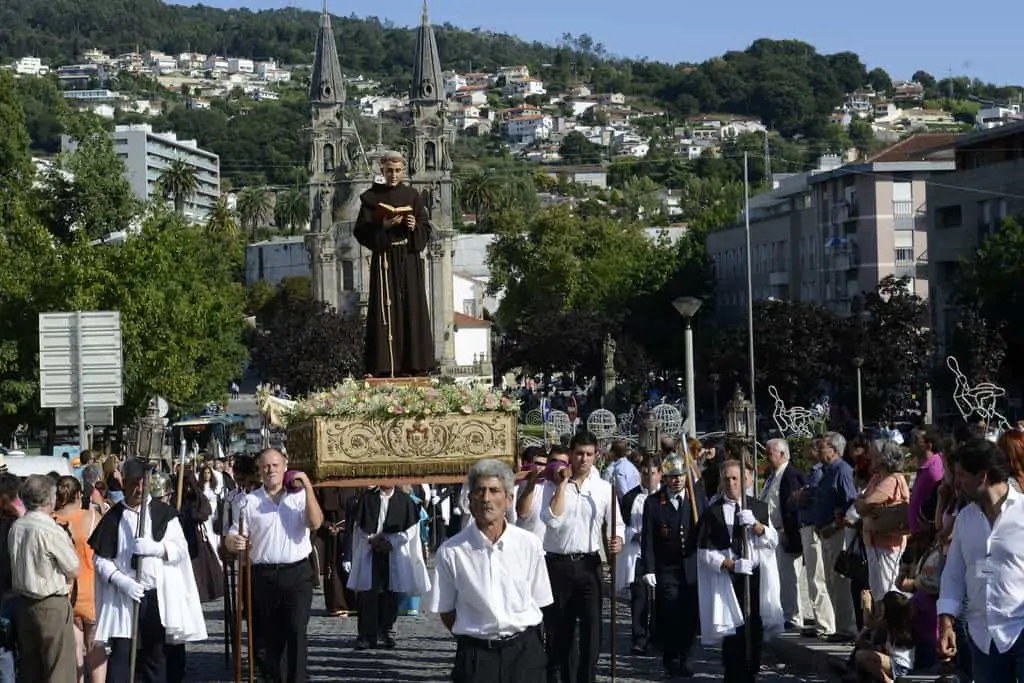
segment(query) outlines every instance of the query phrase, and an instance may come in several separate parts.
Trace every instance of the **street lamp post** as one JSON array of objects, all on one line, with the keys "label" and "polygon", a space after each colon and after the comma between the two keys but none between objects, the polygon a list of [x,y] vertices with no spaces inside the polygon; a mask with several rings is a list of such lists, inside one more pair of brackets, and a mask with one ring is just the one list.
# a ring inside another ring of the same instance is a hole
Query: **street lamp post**
[{"label": "street lamp post", "polygon": [[864,432],[863,406],[862,399],[862,368],[864,364],[864,359],[856,356],[853,360],[853,364],[856,370],[857,396],[857,403],[859,430],[860,434]]},{"label": "street lamp post", "polygon": [[718,403],[719,399],[718,393],[719,389],[720,374],[716,373],[712,373],[709,378],[712,384],[712,397],[714,420],[713,428],[717,428],[719,417],[719,407]]},{"label": "street lamp post", "polygon": [[702,306],[702,300],[695,297],[679,297],[673,301],[673,306],[685,321],[685,364],[687,400],[687,415],[685,428],[687,436],[693,438],[696,434],[695,374],[694,369],[694,361],[692,320]]}]

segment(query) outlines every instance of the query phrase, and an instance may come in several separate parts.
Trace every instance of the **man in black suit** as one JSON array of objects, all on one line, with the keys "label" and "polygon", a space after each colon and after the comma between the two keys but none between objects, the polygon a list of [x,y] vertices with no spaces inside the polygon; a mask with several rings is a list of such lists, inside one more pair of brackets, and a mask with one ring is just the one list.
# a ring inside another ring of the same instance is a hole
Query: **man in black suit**
[{"label": "man in black suit", "polygon": [[793,495],[802,490],[806,483],[806,477],[790,460],[790,449],[786,439],[771,439],[766,445],[767,459],[772,469],[761,492],[760,501],[767,505],[772,524],[779,534],[779,544],[775,555],[779,573],[782,606],[787,629],[802,628],[804,617],[809,618],[813,615],[802,615],[802,606],[806,592],[806,581],[802,560],[802,547],[798,516],[799,500]]},{"label": "man in black suit", "polygon": [[[722,496],[712,504],[702,518],[699,538],[700,558],[717,578],[720,571],[729,577],[723,586],[719,581],[701,588],[700,600],[713,605],[706,613],[720,613],[713,604],[731,602],[733,596],[726,593],[731,590],[737,603],[743,607],[749,578],[749,611],[734,627],[732,634],[724,637],[721,643],[725,683],[754,683],[760,666],[765,625],[762,621],[761,606],[762,572],[757,555],[753,551],[754,544],[774,543],[775,531],[770,526],[768,505],[749,496],[743,496],[743,504],[739,505],[743,488],[741,484],[741,463],[736,460],[725,460],[720,469],[720,485]],[[702,623],[703,634],[706,638],[720,624]],[[747,629],[751,630],[749,651],[747,647]]]},{"label": "man in black suit", "polygon": [[643,535],[643,516],[646,499],[661,488],[661,458],[656,454],[644,455],[640,468],[641,484],[628,491],[621,499],[623,523],[625,527],[625,547],[620,557],[620,567],[625,567],[626,576],[622,577],[630,587],[632,628],[632,654],[641,655],[646,653],[648,643],[655,638],[656,628],[651,628],[652,607],[651,588],[643,582],[643,576],[647,573],[641,560]]},{"label": "man in black suit", "polygon": [[655,610],[658,617],[658,627],[663,643],[663,662],[667,675],[693,676],[686,663],[699,626],[696,552],[698,521],[708,502],[700,488],[686,486],[687,469],[681,456],[671,456],[663,464],[663,485],[659,492],[649,495],[644,505],[643,522],[643,538],[640,563],[646,573],[642,577],[642,583],[655,588]]}]

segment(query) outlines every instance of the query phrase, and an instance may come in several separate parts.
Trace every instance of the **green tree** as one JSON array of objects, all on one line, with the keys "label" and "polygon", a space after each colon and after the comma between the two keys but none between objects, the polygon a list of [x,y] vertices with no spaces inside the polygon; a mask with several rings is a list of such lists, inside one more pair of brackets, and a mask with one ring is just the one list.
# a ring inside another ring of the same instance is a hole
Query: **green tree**
[{"label": "green tree", "polygon": [[878,67],[867,73],[867,82],[873,88],[876,93],[885,93],[891,95],[893,92],[893,85],[891,77],[883,68]]},{"label": "green tree", "polygon": [[125,168],[114,148],[112,139],[99,118],[89,114],[70,114],[65,118],[64,125],[70,136],[77,141],[73,151],[61,153],[43,176],[42,183],[36,196],[37,212],[45,225],[53,235],[64,241],[71,241],[78,231],[88,239],[98,239],[115,232],[127,230],[140,216],[144,208],[132,190],[125,176]]},{"label": "green tree", "polygon": [[233,239],[239,236],[239,227],[236,213],[230,206],[227,197],[221,196],[217,200],[213,208],[207,217],[206,229],[209,235],[214,236],[218,235],[227,237]]},{"label": "green tree", "polygon": [[847,130],[850,142],[858,150],[858,155],[862,158],[866,157],[875,146],[875,138],[873,129],[870,122],[860,119],[854,119]]},{"label": "green tree", "polygon": [[243,230],[247,230],[252,241],[256,241],[256,232],[259,227],[267,222],[272,213],[269,196],[265,189],[260,187],[247,187],[242,189],[237,198],[237,209]]},{"label": "green tree", "polygon": [[572,130],[563,140],[559,148],[559,154],[564,163],[573,165],[596,164],[601,163],[604,153],[601,146],[591,142],[581,133]]},{"label": "green tree", "polygon": [[306,224],[309,219],[308,194],[297,187],[277,193],[274,209],[274,220],[279,229],[286,229],[291,236],[295,234],[298,228]]},{"label": "green tree", "polygon": [[35,174],[29,149],[30,141],[26,127],[24,113],[15,88],[13,74],[9,71],[3,69],[0,73],[0,128],[5,132],[0,138],[0,194],[0,202],[7,196],[12,196],[28,188]]},{"label": "green tree", "polygon": [[170,161],[165,169],[161,171],[158,181],[158,185],[165,199],[172,199],[175,212],[183,216],[185,212],[186,203],[195,195],[199,187],[199,176],[198,169],[187,163],[184,159],[176,158]]}]

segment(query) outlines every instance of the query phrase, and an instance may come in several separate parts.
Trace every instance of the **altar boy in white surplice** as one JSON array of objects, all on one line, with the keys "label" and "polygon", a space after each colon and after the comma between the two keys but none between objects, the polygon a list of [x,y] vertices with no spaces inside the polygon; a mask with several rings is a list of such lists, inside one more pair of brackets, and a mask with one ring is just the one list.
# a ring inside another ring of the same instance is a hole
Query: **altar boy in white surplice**
[{"label": "altar boy in white surplice", "polygon": [[[698,542],[698,578],[702,643],[707,646],[721,643],[725,683],[753,683],[760,665],[763,640],[775,636],[783,630],[784,619],[780,602],[778,572],[774,556],[779,537],[771,524],[767,505],[750,496],[745,496],[742,508],[738,505],[741,490],[739,461],[727,460],[722,464],[720,482],[722,495],[711,504],[701,519],[702,527]],[[743,608],[745,585],[748,578],[751,596],[749,616],[745,618]],[[748,654],[746,646],[746,629],[750,629],[751,648]],[[744,530],[749,540],[745,547]]]},{"label": "altar boy in white surplice", "polygon": [[178,644],[206,640],[207,633],[186,540],[176,511],[172,506],[147,496],[144,534],[137,538],[146,464],[130,459],[124,464],[123,483],[125,499],[109,511],[98,524],[89,542],[94,551],[95,589],[97,612],[96,641],[107,643],[111,648],[107,678],[108,683],[127,683],[130,679],[130,654],[133,631],[133,603],[139,603],[139,648],[135,680],[141,683],[156,683],[166,680],[165,643]]}]

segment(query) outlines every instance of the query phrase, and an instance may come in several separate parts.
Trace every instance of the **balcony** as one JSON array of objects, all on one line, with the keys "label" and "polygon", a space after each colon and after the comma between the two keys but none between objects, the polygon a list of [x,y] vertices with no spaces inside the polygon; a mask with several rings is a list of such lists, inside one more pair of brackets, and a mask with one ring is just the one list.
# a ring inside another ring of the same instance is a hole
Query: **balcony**
[{"label": "balcony", "polygon": [[788,271],[778,271],[769,273],[769,287],[781,287],[789,285],[789,275]]}]

